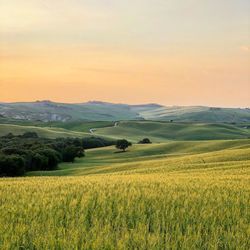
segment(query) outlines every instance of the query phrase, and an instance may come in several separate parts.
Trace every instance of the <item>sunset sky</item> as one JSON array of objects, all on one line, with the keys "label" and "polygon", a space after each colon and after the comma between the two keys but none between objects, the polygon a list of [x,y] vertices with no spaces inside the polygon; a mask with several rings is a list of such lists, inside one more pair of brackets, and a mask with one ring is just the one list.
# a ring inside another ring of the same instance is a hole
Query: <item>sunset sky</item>
[{"label": "sunset sky", "polygon": [[0,0],[0,102],[21,101],[50,100],[64,102],[84,102],[90,100],[98,100],[123,103],[142,103],[155,102],[167,105],[203,105],[233,107],[250,107],[250,0],[52,0]]}]

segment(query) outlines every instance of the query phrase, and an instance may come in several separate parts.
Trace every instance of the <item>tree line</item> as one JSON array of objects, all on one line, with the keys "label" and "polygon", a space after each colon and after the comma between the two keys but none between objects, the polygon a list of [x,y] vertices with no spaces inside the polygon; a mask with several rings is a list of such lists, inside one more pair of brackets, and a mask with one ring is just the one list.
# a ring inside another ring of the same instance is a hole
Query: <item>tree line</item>
[{"label": "tree line", "polygon": [[79,138],[65,138],[51,139],[39,137],[35,132],[27,132],[22,135],[17,136],[10,133],[8,135],[0,137],[0,176],[22,176],[28,171],[53,170],[57,169],[58,164],[62,162],[74,162],[76,157],[84,157],[85,155],[84,149],[87,149],[114,145],[116,142],[97,137]]}]

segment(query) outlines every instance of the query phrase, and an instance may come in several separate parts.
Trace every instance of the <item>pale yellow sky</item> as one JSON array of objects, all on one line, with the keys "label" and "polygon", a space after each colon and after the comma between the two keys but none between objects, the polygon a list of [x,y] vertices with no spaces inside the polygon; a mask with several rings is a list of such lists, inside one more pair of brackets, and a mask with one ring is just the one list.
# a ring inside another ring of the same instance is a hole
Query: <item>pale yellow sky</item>
[{"label": "pale yellow sky", "polygon": [[250,4],[245,0],[234,1],[196,0],[169,1],[157,0],[130,0],[126,1],[118,0],[91,0],[82,1],[78,0],[66,1],[31,0],[27,1],[13,0],[0,0],[0,101],[32,101],[40,99],[49,99],[62,102],[83,102],[89,100],[101,100],[113,102],[134,103],[156,102],[168,105],[197,105],[250,107],[250,32],[249,14]]}]

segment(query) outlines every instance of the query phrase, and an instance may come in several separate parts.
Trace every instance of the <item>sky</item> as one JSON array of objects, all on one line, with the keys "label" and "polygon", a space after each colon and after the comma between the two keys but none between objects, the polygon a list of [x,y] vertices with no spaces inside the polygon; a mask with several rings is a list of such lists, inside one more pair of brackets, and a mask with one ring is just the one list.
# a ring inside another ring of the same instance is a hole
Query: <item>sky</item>
[{"label": "sky", "polygon": [[47,100],[76,103],[92,100],[99,100],[120,103],[158,103],[166,105],[201,105],[231,107],[250,107],[250,1],[244,0],[105,0],[0,0],[0,102]]}]

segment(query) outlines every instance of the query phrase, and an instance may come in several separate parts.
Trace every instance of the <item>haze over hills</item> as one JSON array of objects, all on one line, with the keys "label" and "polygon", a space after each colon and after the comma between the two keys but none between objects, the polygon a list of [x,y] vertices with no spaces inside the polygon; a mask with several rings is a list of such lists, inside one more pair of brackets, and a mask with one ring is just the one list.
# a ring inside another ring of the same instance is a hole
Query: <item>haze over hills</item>
[{"label": "haze over hills", "polygon": [[209,107],[201,106],[191,106],[187,107],[177,106],[165,106],[157,104],[145,104],[139,105],[119,104],[97,101],[92,101],[84,103],[77,103],[73,104],[65,103],[59,103],[46,100],[46,101],[11,103],[0,103],[0,113],[1,119],[12,119],[47,122],[54,121],[66,122],[73,121],[106,121],[129,120],[154,120],[165,121],[194,122],[226,122],[230,123],[243,122],[250,122],[250,109]]}]

